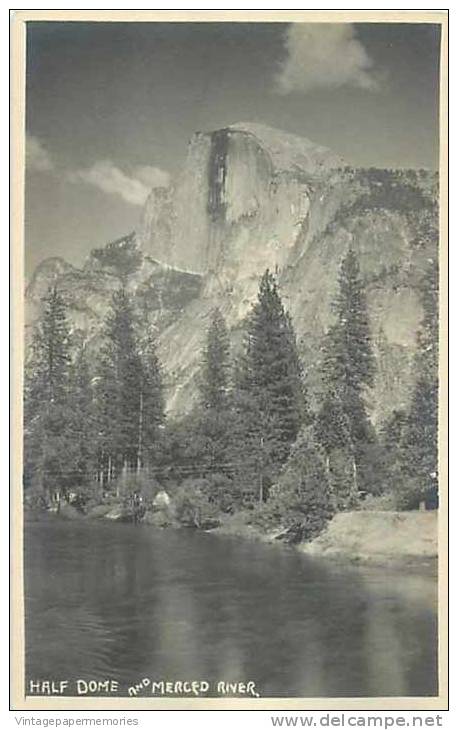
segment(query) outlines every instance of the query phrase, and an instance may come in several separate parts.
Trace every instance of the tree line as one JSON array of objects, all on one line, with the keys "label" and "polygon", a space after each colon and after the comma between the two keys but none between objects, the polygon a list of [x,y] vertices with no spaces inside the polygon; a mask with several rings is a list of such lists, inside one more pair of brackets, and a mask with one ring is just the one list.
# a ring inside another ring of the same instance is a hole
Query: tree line
[{"label": "tree line", "polygon": [[25,370],[24,429],[24,474],[26,486],[32,484],[45,492],[59,489],[64,492],[81,489],[97,481],[102,491],[127,470],[139,471],[154,458],[158,432],[164,422],[164,397],[161,371],[153,339],[141,328],[129,296],[124,289],[114,292],[109,313],[101,336],[102,340],[95,357],[89,353],[87,343],[76,343],[68,322],[64,300],[56,287],[52,286],[45,297],[42,316],[35,329]]},{"label": "tree line", "polygon": [[64,300],[56,287],[51,287],[45,299],[43,312],[34,332],[25,374],[25,436],[24,469],[25,485],[46,494],[55,489],[75,492],[89,499],[103,499],[104,494],[117,493],[127,474],[145,475],[176,495],[185,510],[211,515],[249,510],[261,526],[277,525],[290,540],[312,538],[336,511],[357,508],[364,498],[384,500],[397,509],[415,508],[420,500],[437,501],[438,316],[437,303],[437,264],[430,262],[422,288],[424,316],[418,334],[418,349],[415,361],[416,380],[408,411],[395,411],[378,430],[371,423],[367,402],[377,374],[364,285],[355,251],[349,250],[341,264],[334,308],[335,321],[323,339],[320,355],[322,387],[319,403],[312,408],[308,394],[306,365],[299,356],[293,324],[282,302],[275,276],[267,270],[261,278],[257,299],[245,321],[242,348],[232,354],[227,326],[222,311],[213,311],[202,352],[197,401],[190,413],[178,419],[165,419],[164,374],[158,360],[155,343],[137,317],[133,303],[124,289],[115,291],[96,355],[70,331]]}]

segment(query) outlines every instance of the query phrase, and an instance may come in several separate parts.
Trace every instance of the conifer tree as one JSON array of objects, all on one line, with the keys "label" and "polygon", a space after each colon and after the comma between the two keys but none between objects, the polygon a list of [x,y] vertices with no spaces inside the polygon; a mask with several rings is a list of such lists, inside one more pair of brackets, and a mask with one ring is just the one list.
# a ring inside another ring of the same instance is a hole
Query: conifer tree
[{"label": "conifer tree", "polygon": [[415,483],[415,492],[420,497],[428,497],[433,501],[437,499],[438,483],[438,463],[437,440],[438,416],[438,364],[439,330],[438,293],[439,292],[438,265],[436,260],[430,260],[423,279],[422,298],[424,314],[418,334],[418,350],[414,364],[417,376],[402,442],[402,466],[404,474]]},{"label": "conifer tree", "polygon": [[202,363],[199,384],[199,406],[195,415],[194,443],[198,450],[202,476],[208,477],[232,473],[232,404],[231,400],[232,392],[230,378],[230,343],[226,323],[220,311],[216,308],[212,313],[202,353]]},{"label": "conifer tree", "polygon": [[225,320],[219,309],[215,309],[212,313],[210,325],[207,334],[202,360],[202,371],[200,385],[200,397],[203,408],[209,410],[224,411],[227,406],[229,394],[230,368],[229,356],[230,352],[229,337]]},{"label": "conifer tree", "polygon": [[116,349],[107,337],[100,351],[97,367],[94,387],[96,408],[98,460],[98,479],[101,489],[107,483],[109,483],[116,474],[117,462],[117,446],[119,442],[119,435],[117,431],[117,418],[119,407],[119,399],[116,363]]},{"label": "conifer tree", "polygon": [[159,432],[165,421],[165,407],[164,388],[162,370],[157,354],[155,340],[148,332],[146,336],[140,341],[141,376],[138,422],[137,445],[137,472],[144,466],[156,462],[159,457],[160,446]]},{"label": "conifer tree", "polygon": [[43,300],[44,305],[42,315],[35,328],[31,348],[31,356],[27,364],[26,373],[26,388],[27,402],[30,407],[38,406],[43,402],[56,402],[61,401],[65,398],[69,369],[71,360],[70,353],[70,336],[65,303],[55,286],[51,286]]},{"label": "conifer tree", "polygon": [[327,456],[326,460],[327,464],[327,470],[329,470],[329,454],[336,449],[344,449],[349,446],[350,440],[349,424],[341,402],[334,394],[328,392],[326,395],[315,421],[315,434],[318,441],[323,447]]},{"label": "conifer tree", "polygon": [[352,479],[348,480],[347,476],[348,468],[348,461],[351,450],[350,432],[349,423],[341,402],[334,392],[328,392],[314,421],[314,433],[316,441],[320,444],[323,449],[325,457],[325,471],[333,506],[339,510],[349,507],[351,487],[349,490],[349,483],[353,488]]},{"label": "conifer tree", "polygon": [[84,343],[80,348],[75,357],[70,370],[68,403],[69,407],[69,450],[66,457],[72,462],[73,483],[76,488],[89,485],[96,475],[97,439],[97,427],[93,380]]},{"label": "conifer tree", "polygon": [[328,454],[338,445],[350,448],[353,471],[352,491],[355,495],[361,487],[359,480],[359,469],[364,456],[364,448],[374,439],[374,432],[367,414],[364,397],[366,392],[373,384],[375,372],[375,361],[372,348],[365,292],[356,255],[351,248],[342,262],[339,275],[339,290],[334,304],[337,320],[328,333],[325,339],[323,372],[326,395],[318,418],[322,442]]},{"label": "conifer tree", "polygon": [[30,353],[25,372],[24,407],[24,475],[26,484],[33,481],[49,493],[57,486],[65,490],[71,476],[71,465],[66,458],[66,451],[68,447],[68,388],[70,364],[70,333],[66,315],[65,303],[55,286],[51,286],[44,298],[43,312],[35,328]]},{"label": "conifer tree", "polygon": [[106,321],[105,340],[100,356],[100,362],[97,383],[97,400],[100,428],[100,463],[101,475],[105,474],[108,481],[126,467],[135,467],[137,463],[138,447],[139,418],[143,376],[141,360],[136,339],[133,307],[125,290],[121,289],[113,293],[112,305]]},{"label": "conifer tree", "polygon": [[317,443],[313,427],[307,425],[299,434],[286,464],[274,489],[271,502],[268,506],[270,510],[276,511],[278,520],[286,529],[284,537],[292,542],[311,539],[321,532],[326,523],[332,516],[334,510],[332,497],[330,493],[326,471],[324,449]]},{"label": "conifer tree", "polygon": [[164,403],[162,377],[153,339],[149,336],[141,337],[132,302],[123,288],[113,294],[112,305],[106,321],[104,345],[101,350],[96,383],[96,395],[99,430],[98,436],[99,452],[99,480],[103,483],[119,475],[122,469],[139,470],[149,462],[155,450],[158,431],[164,420]]},{"label": "conifer tree", "polygon": [[403,480],[402,471],[402,466],[403,454],[402,447],[404,440],[408,420],[407,415],[403,410],[394,410],[382,425],[380,431],[380,441],[383,452],[385,464],[385,471],[388,490],[395,494],[398,491]]},{"label": "conifer tree", "polygon": [[244,348],[244,354],[238,376],[237,406],[241,417],[241,427],[239,431],[242,441],[241,445],[249,461],[249,465],[259,476],[259,499],[263,500],[269,487],[288,457],[292,445],[306,416],[301,364],[298,355],[292,322],[281,301],[275,277],[267,270],[261,280],[257,299],[248,318]]}]

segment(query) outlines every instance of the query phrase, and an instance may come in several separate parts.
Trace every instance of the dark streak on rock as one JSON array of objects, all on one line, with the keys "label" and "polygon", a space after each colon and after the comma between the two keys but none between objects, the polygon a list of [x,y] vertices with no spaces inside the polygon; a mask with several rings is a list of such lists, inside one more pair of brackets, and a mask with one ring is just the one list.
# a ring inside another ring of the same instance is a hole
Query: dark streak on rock
[{"label": "dark streak on rock", "polygon": [[228,129],[221,129],[212,133],[211,138],[211,143],[209,160],[208,165],[208,205],[207,209],[212,221],[223,221],[225,218],[226,206],[224,198],[224,190],[226,174],[226,162],[230,133]]}]

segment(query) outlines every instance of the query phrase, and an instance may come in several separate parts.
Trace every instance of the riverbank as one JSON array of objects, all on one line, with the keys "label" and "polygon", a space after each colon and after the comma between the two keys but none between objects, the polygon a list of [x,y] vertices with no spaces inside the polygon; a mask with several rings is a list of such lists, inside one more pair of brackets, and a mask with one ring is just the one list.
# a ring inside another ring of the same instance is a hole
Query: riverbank
[{"label": "riverbank", "polygon": [[437,511],[384,512],[356,511],[337,514],[329,524],[326,530],[312,542],[300,544],[299,549],[305,554],[334,558],[349,559],[355,562],[393,564],[400,562],[412,564],[428,564],[438,559],[438,530]]},{"label": "riverbank", "polygon": [[[282,540],[282,531],[264,531],[250,520],[250,513],[244,512],[220,516],[217,526],[203,527],[204,531],[237,539],[274,544],[296,550],[304,554],[348,562],[387,565],[430,565],[435,563],[438,554],[437,511],[392,512],[388,511],[353,511],[336,514],[319,536],[310,542],[303,542],[293,546]],[[84,515],[69,505],[63,505],[59,516],[64,519],[99,519],[115,521],[127,521],[124,509],[114,505],[100,505],[92,509],[88,515]],[[169,510],[158,510],[154,512],[147,512],[141,522],[146,525],[162,529],[190,529],[190,527],[180,523]]]},{"label": "riverbank", "polygon": [[[435,564],[438,554],[437,511],[390,512],[386,511],[355,511],[336,514],[326,528],[316,539],[296,545],[295,549],[305,554],[360,563],[377,564],[428,565]],[[280,533],[263,533],[256,527],[245,522],[241,514],[225,519],[213,533],[270,543],[284,544],[279,540]]]}]

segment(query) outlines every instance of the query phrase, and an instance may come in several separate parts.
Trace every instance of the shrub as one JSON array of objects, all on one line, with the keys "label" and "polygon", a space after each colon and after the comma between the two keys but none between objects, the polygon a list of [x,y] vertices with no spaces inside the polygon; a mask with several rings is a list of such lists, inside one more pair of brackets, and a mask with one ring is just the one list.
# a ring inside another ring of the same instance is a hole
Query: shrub
[{"label": "shrub", "polygon": [[113,268],[119,276],[123,277],[128,276],[138,270],[142,262],[142,255],[135,242],[135,234],[130,234],[105,246],[105,247],[93,250],[92,257],[99,261],[101,266]]},{"label": "shrub", "polygon": [[399,503],[398,496],[390,491],[379,495],[373,495],[369,494],[366,498],[359,503],[358,509],[362,511],[397,511],[399,508]]},{"label": "shrub", "polygon": [[397,509],[402,511],[409,510],[414,510],[418,509],[421,502],[425,503],[429,509],[436,509],[438,505],[437,493],[435,488],[425,489],[419,482],[418,478],[404,475],[402,481],[399,482],[398,488],[395,493],[396,495]]},{"label": "shrub", "polygon": [[209,501],[213,503],[224,513],[232,513],[241,506],[242,498],[239,487],[233,479],[222,473],[214,473],[216,474],[207,475],[205,479],[206,484],[205,488],[209,497]]},{"label": "shrub", "polygon": [[429,493],[422,491],[418,488],[418,483],[415,479],[411,478],[402,477],[395,488],[391,489],[383,494],[375,496],[370,494],[359,504],[359,509],[365,511],[404,511],[417,510],[421,502],[425,502],[427,508],[432,509],[437,508],[437,502],[433,490]]},{"label": "shrub", "polygon": [[90,509],[101,503],[102,497],[100,486],[97,482],[92,481],[72,487],[67,489],[67,497],[69,500],[70,504],[79,510],[85,512]]},{"label": "shrub", "polygon": [[387,454],[381,443],[375,437],[372,442],[364,444],[359,451],[359,464],[358,485],[360,489],[375,496],[383,494],[386,489],[390,479],[391,473],[391,466],[387,461]]},{"label": "shrub", "polygon": [[198,528],[204,528],[209,522],[214,522],[217,517],[218,511],[216,503],[211,503],[208,497],[209,491],[209,482],[205,479],[186,479],[178,489],[175,494],[174,501],[174,509],[176,518],[184,525],[191,526]]},{"label": "shrub", "polygon": [[135,493],[141,497],[144,504],[147,507],[151,505],[156,495],[162,488],[158,481],[153,477],[144,472],[129,474],[123,478],[121,475],[115,484],[118,492],[121,499],[125,500],[129,500]]},{"label": "shrub", "polygon": [[341,448],[335,448],[330,455],[329,462],[329,486],[332,504],[336,511],[347,511],[355,508],[358,502],[358,495],[355,490],[354,479],[354,471],[352,454],[348,448],[343,447]]},{"label": "shrub", "polygon": [[290,542],[298,542],[313,539],[322,531],[333,514],[333,509],[331,501],[326,473],[324,455],[321,448],[315,442],[310,426],[301,433],[276,486],[272,487],[270,498],[265,507],[257,510],[257,522],[266,525],[282,527],[284,539]]},{"label": "shrub", "polygon": [[36,484],[32,484],[24,490],[24,505],[30,509],[48,509],[50,502],[48,493],[44,491],[40,485]]}]

